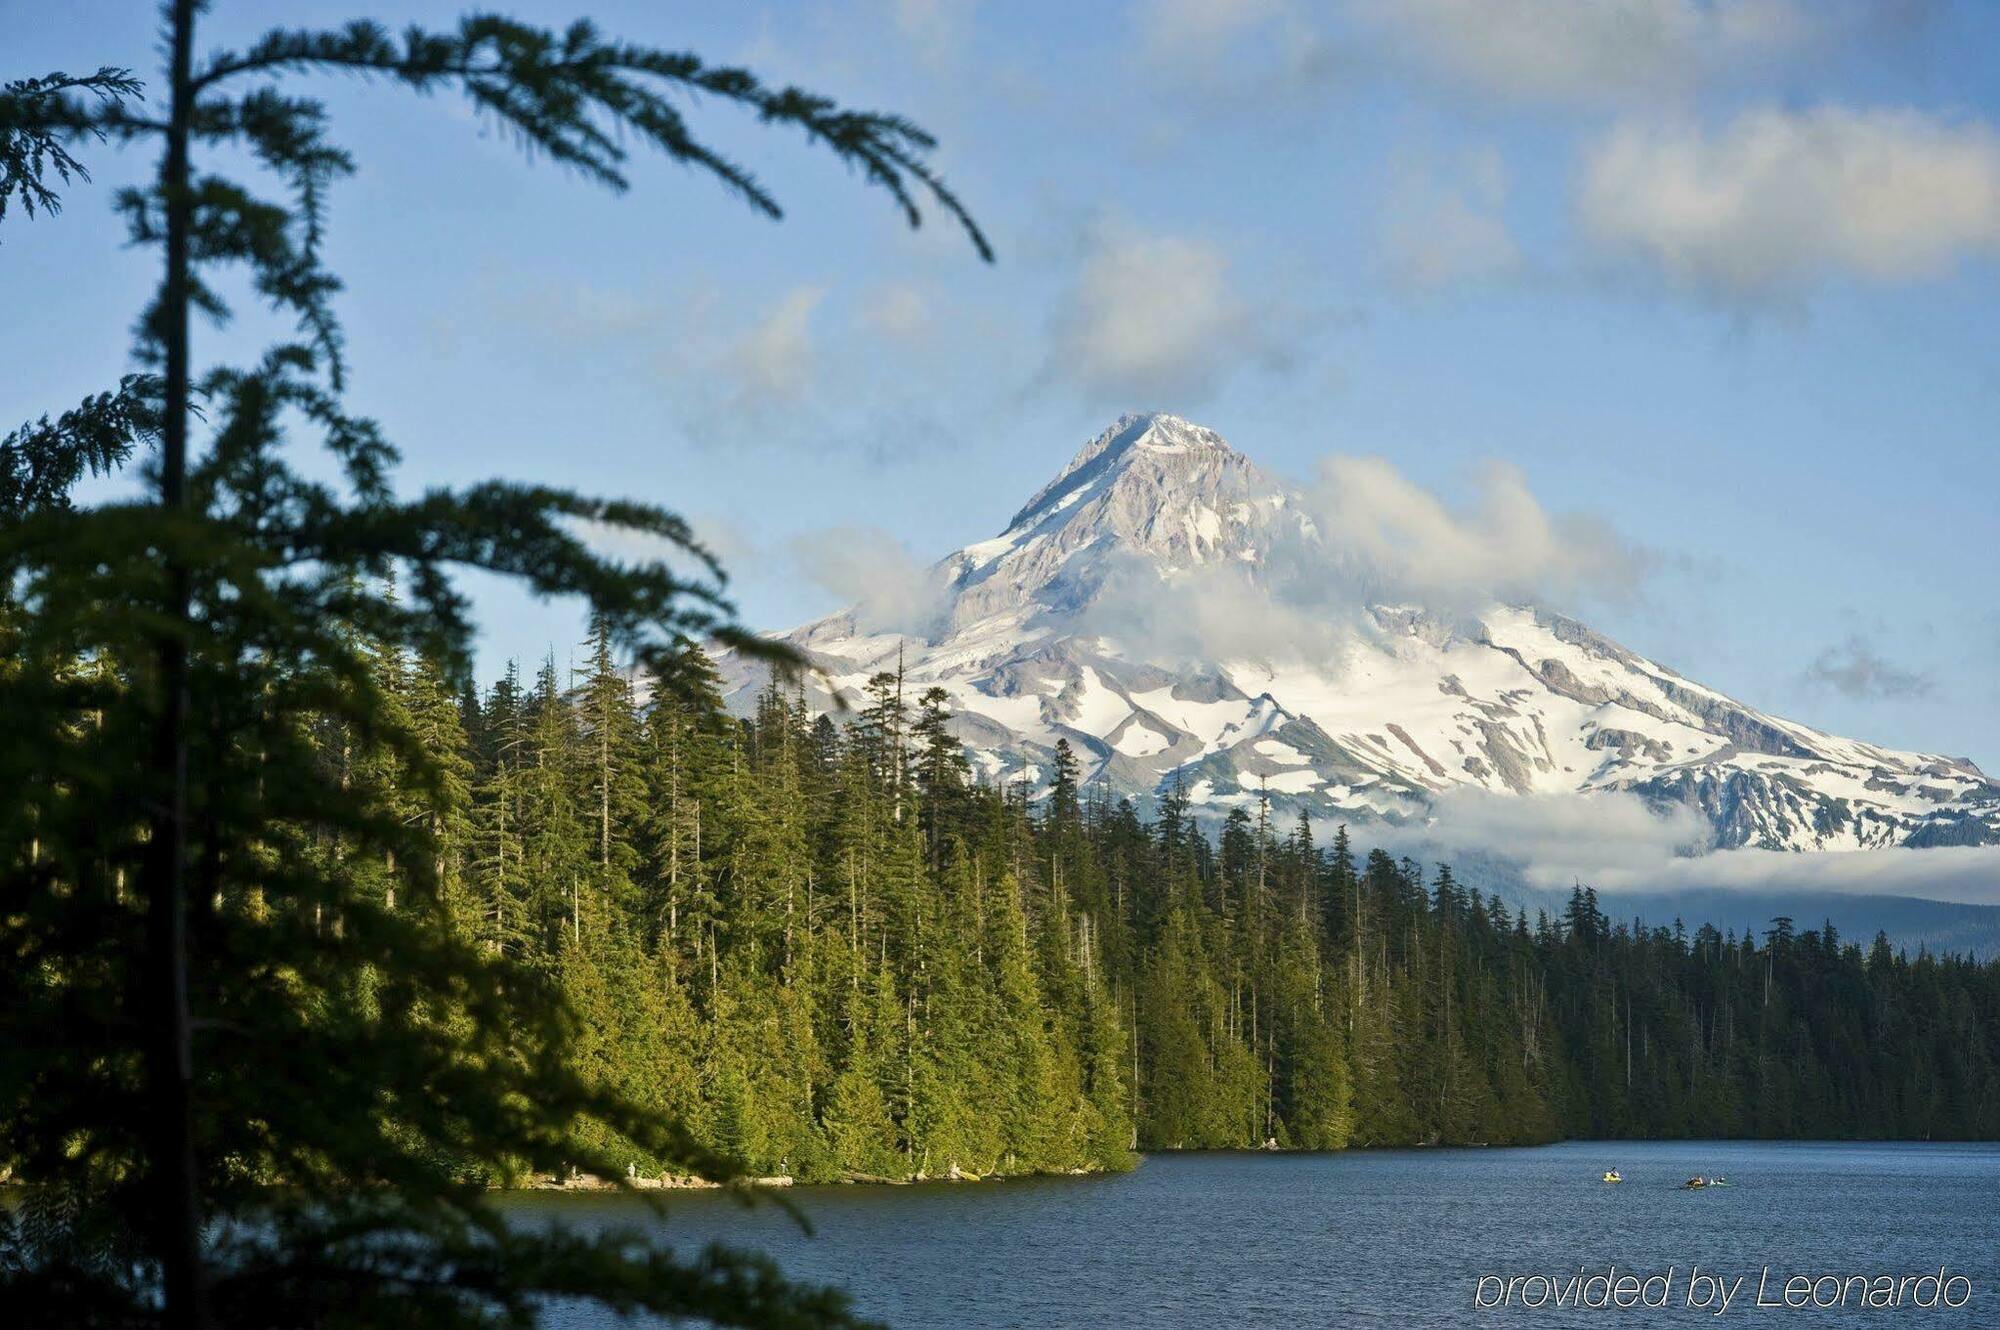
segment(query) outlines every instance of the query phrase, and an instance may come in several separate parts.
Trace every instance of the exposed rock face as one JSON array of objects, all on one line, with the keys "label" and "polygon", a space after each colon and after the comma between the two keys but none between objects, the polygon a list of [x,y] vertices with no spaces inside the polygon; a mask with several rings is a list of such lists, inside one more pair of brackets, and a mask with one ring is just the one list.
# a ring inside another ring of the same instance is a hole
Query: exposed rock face
[{"label": "exposed rock face", "polygon": [[[1833,736],[1750,709],[1547,609],[1499,604],[1446,617],[1405,605],[1364,610],[1361,627],[1317,659],[1164,660],[1135,645],[1139,617],[1174,618],[1177,585],[1219,571],[1242,575],[1246,593],[1276,550],[1310,558],[1318,538],[1303,502],[1208,430],[1168,415],[1127,416],[1093,440],[992,539],[967,546],[936,565],[937,611],[919,630],[883,632],[838,613],[789,635],[825,669],[828,685],[857,700],[869,675],[905,662],[907,695],[937,683],[952,695],[958,733],[985,779],[1042,783],[1056,739],[1068,738],[1091,778],[1143,802],[1176,780],[1211,814],[1267,797],[1280,808],[1353,818],[1420,819],[1439,793],[1467,786],[1509,795],[1629,790],[1659,808],[1686,807],[1711,829],[1711,846],[1814,850],[2000,843],[2000,786],[1966,759],[1901,752]],[[764,680],[738,662],[723,661],[734,699],[747,705]]]}]

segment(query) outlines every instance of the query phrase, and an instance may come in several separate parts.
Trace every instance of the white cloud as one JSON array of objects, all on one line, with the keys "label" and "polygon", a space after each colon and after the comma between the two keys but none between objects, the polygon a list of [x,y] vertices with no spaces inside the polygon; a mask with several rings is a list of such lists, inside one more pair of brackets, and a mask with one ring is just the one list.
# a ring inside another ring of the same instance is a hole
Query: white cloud
[{"label": "white cloud", "polygon": [[1683,805],[1657,812],[1638,797],[1624,792],[1509,794],[1467,786],[1436,794],[1424,819],[1401,828],[1385,827],[1379,837],[1394,851],[1463,859],[1489,855],[1516,864],[1531,887],[1566,888],[1578,880],[1595,885],[1637,885],[1708,844],[1714,833],[1704,819]]},{"label": "white cloud", "polygon": [[1381,214],[1381,242],[1392,275],[1403,284],[1425,290],[1504,276],[1520,268],[1521,254],[1504,218],[1507,189],[1506,167],[1496,151],[1489,148],[1473,155],[1457,181],[1427,170],[1398,170]]},{"label": "white cloud", "polygon": [[1707,850],[1713,831],[1699,815],[1681,805],[1657,811],[1635,795],[1619,791],[1515,795],[1462,786],[1437,795],[1422,821],[1370,828],[1370,834],[1392,852],[1443,858],[1467,869],[1485,858],[1506,863],[1531,887],[1562,892],[1578,881],[1606,893],[1726,890],[1825,892],[1902,896],[1977,904],[2000,904],[2000,847],[1944,847],[1811,853],[1749,849]]},{"label": "white cloud", "polygon": [[853,606],[858,627],[864,632],[928,633],[943,602],[944,584],[933,568],[917,560],[899,540],[878,528],[837,528],[802,534],[791,541],[791,554],[804,575],[833,595],[841,603]]},{"label": "white cloud", "polygon": [[1165,580],[1149,561],[1113,569],[1090,611],[1089,626],[1137,657],[1167,664],[1252,660],[1310,660],[1324,665],[1346,658],[1345,645],[1367,629],[1364,598],[1356,585],[1320,553],[1292,547],[1267,552],[1263,568],[1233,563],[1198,565]]},{"label": "white cloud", "polygon": [[1671,280],[1718,298],[1740,301],[1794,296],[1832,275],[1849,274],[1885,282],[1940,274],[1965,255],[2000,251],[2000,136],[1982,122],[1945,120],[1912,110],[1860,110],[1828,107],[1803,111],[1764,109],[1747,112],[1711,135],[1691,126],[1616,126],[1586,153],[1576,207],[1583,227],[1602,248],[1650,262]]},{"label": "white cloud", "polygon": [[1456,506],[1414,482],[1385,459],[1333,455],[1321,461],[1318,479],[1300,496],[1312,529],[1274,535],[1254,564],[1235,561],[1198,565],[1164,580],[1149,561],[1113,568],[1093,604],[1091,625],[1130,652],[1163,663],[1229,660],[1309,660],[1324,668],[1347,657],[1346,645],[1380,630],[1371,607],[1417,604],[1452,627],[1470,623],[1495,600],[1556,604],[1574,610],[1581,599],[1628,599],[1638,594],[1656,562],[1650,552],[1627,543],[1604,521],[1587,515],[1551,513],[1535,498],[1518,469],[1494,462],[1481,471],[1472,503]]},{"label": "white cloud", "polygon": [[1835,853],[1795,853],[1751,849],[1729,850],[1603,874],[1599,884],[1606,889],[1661,890],[1715,888],[1743,890],[1820,890],[1846,893],[1903,896],[1975,904],[2000,905],[2000,846],[1965,847],[1893,848]]},{"label": "white cloud", "polygon": [[1682,93],[1742,63],[1797,50],[1839,11],[1854,7],[1828,0],[1813,14],[1793,0],[1355,0],[1349,8],[1359,27],[1398,60],[1430,73],[1448,85],[1503,98],[1545,102],[1620,102]]},{"label": "white cloud", "polygon": [[1324,537],[1373,599],[1419,601],[1436,610],[1482,598],[1572,601],[1585,595],[1626,596],[1635,593],[1650,567],[1650,557],[1622,541],[1606,522],[1583,514],[1552,514],[1535,498],[1519,468],[1493,461],[1480,474],[1477,494],[1472,504],[1454,507],[1406,477],[1388,460],[1376,457],[1335,456],[1322,462],[1319,481],[1308,497]]},{"label": "white cloud", "polygon": [[1045,377],[1070,383],[1092,401],[1127,406],[1165,401],[1185,403],[1203,398],[1250,364],[1276,365],[1285,359],[1273,313],[1255,311],[1233,282],[1229,261],[1220,249],[1203,241],[1173,235],[1144,233],[1108,221],[1090,229],[1079,268],[1054,309]]}]

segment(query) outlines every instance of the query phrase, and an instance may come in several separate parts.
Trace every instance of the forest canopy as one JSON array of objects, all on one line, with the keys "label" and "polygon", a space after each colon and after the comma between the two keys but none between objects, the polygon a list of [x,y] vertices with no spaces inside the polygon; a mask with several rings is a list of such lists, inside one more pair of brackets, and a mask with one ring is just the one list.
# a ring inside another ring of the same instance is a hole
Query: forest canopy
[{"label": "forest canopy", "polygon": [[[1560,918],[1533,918],[1456,881],[1451,869],[1358,850],[1343,825],[1321,844],[1310,821],[1275,827],[1258,807],[1204,829],[1173,789],[1153,817],[1084,786],[1066,740],[1045,788],[972,779],[941,688],[907,698],[896,675],[877,675],[867,704],[839,724],[775,679],[747,718],[720,719],[709,702],[639,698],[597,638],[570,679],[549,662],[528,686],[512,671],[450,719],[444,697],[422,703],[466,777],[451,864],[481,937],[558,976],[592,1020],[591,1063],[633,1095],[658,1098],[753,1171],[816,1179],[1118,1167],[1138,1149],[1533,1143],[1567,1137],[1976,1138],[2000,1129],[2000,969],[1965,959],[1896,952],[1779,918],[1757,933],[1611,919],[1594,891],[1579,887]],[[390,692],[422,691],[423,672],[401,664]]]}]

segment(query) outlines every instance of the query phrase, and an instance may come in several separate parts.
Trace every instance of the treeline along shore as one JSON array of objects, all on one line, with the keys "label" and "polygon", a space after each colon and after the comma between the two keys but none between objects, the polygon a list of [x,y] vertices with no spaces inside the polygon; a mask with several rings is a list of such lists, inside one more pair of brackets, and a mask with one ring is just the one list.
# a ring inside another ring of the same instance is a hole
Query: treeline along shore
[{"label": "treeline along shore", "polygon": [[[1172,790],[1151,819],[1084,787],[1066,744],[1044,792],[974,780],[939,689],[908,697],[896,675],[877,676],[866,705],[838,720],[810,713],[796,689],[775,681],[746,720],[725,715],[705,661],[704,686],[645,699],[598,636],[566,678],[551,661],[528,683],[513,669],[481,697],[458,696],[429,661],[375,651],[381,684],[448,773],[440,794],[402,810],[432,822],[456,927],[545,974],[579,1015],[568,1057],[589,1078],[677,1119],[752,1175],[807,1181],[977,1177],[1129,1167],[1135,1150],[1539,1143],[1566,1137],[1989,1138],[2000,1136],[2000,966],[1846,939],[1782,919],[1745,931],[1611,920],[1592,891],[1578,889],[1560,918],[1530,917],[1456,882],[1448,866],[1411,863],[1239,807],[1211,837]],[[403,801],[396,762],[332,726],[317,741],[342,780]],[[661,1162],[607,1138],[637,1176],[658,1177]],[[379,889],[393,905],[397,871],[383,862]]]}]

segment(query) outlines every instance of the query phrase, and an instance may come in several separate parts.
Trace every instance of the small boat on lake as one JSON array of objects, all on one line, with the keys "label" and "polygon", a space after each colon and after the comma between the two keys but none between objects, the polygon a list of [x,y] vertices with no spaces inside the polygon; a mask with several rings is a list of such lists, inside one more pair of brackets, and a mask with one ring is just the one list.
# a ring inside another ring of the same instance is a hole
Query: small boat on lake
[{"label": "small boat on lake", "polygon": [[1623,1180],[1620,1171],[1614,1169],[1605,1172],[1602,1176],[1602,1181],[1607,1184],[1622,1183]]}]

